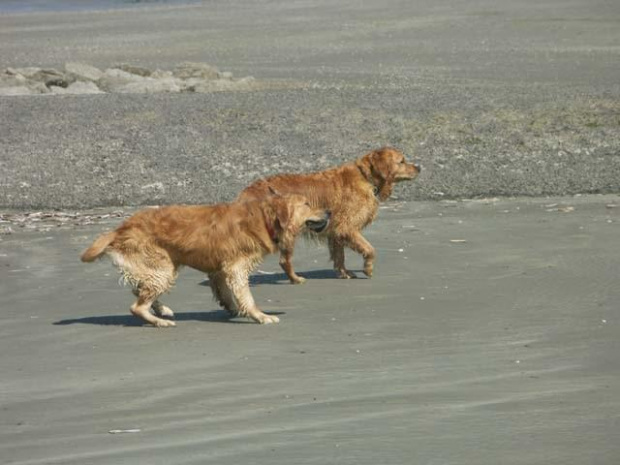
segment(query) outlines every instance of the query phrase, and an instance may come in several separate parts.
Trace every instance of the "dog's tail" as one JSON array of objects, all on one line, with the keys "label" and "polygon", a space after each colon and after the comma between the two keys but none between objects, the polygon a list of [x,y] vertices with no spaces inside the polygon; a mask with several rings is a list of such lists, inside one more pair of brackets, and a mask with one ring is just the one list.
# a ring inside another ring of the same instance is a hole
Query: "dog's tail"
[{"label": "dog's tail", "polygon": [[87,250],[85,250],[81,256],[81,260],[84,262],[92,262],[101,257],[105,253],[106,249],[112,242],[116,236],[116,231],[113,231],[100,235]]}]

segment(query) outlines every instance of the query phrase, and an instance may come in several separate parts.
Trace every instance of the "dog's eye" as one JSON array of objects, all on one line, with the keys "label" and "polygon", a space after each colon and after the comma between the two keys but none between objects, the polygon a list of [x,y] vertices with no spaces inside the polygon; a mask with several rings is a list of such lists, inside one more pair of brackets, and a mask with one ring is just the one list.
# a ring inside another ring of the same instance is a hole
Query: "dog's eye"
[{"label": "dog's eye", "polygon": [[406,162],[405,158],[404,160],[403,158],[400,162],[400,164],[405,164]]},{"label": "dog's eye", "polygon": [[307,203],[306,201],[305,206],[310,207],[310,205],[308,201]]}]

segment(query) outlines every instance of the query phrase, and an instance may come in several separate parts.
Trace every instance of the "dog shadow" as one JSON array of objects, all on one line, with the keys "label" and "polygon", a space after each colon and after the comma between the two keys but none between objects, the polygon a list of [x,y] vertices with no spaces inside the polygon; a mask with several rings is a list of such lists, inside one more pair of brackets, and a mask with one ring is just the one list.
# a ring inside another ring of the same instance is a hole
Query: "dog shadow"
[{"label": "dog shadow", "polygon": [[[278,285],[285,284],[289,284],[290,282],[287,275],[282,272],[271,272],[263,274],[254,274],[249,277],[250,286],[266,284],[274,284]],[[325,269],[323,270],[316,270],[297,273],[300,276],[309,280],[313,280],[340,279],[336,271],[332,269]],[[209,286],[209,280],[205,279],[198,284],[202,286]],[[355,270],[354,272],[358,278],[363,275],[361,271]]]},{"label": "dog shadow", "polygon": [[[122,315],[108,315],[60,320],[52,324],[57,325],[86,324],[104,326],[117,326],[130,327],[151,326],[137,317],[130,314]],[[233,317],[225,310],[215,310],[213,311],[204,311],[175,313],[174,322],[191,321],[208,322],[215,323],[244,324],[257,324],[249,319]],[[249,280],[251,286],[266,284],[289,284],[289,279],[285,273],[274,273],[272,274],[255,274],[250,276]],[[309,280],[334,279],[338,279],[338,275],[334,269],[325,269],[297,273],[301,276]],[[197,284],[201,286],[209,286],[209,280],[205,279]],[[284,312],[264,312],[269,315],[279,315],[284,314]],[[355,270],[357,277],[362,276],[361,271]]]},{"label": "dog shadow", "polygon": [[[110,315],[89,317],[60,320],[52,324],[57,325],[86,324],[104,326],[118,326],[129,327],[152,326],[133,315],[128,314],[126,315]],[[233,317],[225,310],[214,310],[216,311],[198,312],[190,312],[176,313],[173,321],[177,322],[190,321],[217,323],[242,324],[257,324],[248,319]],[[265,312],[269,315],[281,315],[285,312]]]}]

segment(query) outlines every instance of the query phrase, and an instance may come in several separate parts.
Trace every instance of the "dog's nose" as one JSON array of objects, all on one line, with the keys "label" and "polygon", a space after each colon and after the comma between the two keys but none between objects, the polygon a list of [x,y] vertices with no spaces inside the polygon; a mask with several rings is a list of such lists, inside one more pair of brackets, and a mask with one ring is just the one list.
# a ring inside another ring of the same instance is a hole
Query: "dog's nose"
[{"label": "dog's nose", "polygon": [[415,163],[413,164],[415,168],[418,172],[421,172],[421,165]]}]

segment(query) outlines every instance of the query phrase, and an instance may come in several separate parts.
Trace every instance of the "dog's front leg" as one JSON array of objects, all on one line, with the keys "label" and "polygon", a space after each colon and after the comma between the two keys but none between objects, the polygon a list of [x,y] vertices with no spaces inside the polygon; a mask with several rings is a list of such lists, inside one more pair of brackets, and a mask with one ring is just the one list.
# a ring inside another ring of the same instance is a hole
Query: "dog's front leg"
[{"label": "dog's front leg", "polygon": [[296,274],[293,265],[292,266],[293,249],[287,249],[289,248],[280,250],[280,256],[279,263],[282,268],[285,272],[292,284],[300,284],[305,283],[306,279]]},{"label": "dog's front leg", "polygon": [[279,323],[278,317],[263,313],[257,306],[250,291],[249,282],[249,272],[251,267],[246,262],[240,262],[223,271],[226,290],[225,292],[230,292],[236,304],[238,316],[248,317],[261,324]]},{"label": "dog's front leg", "polygon": [[369,277],[372,277],[375,257],[375,249],[363,236],[360,232],[354,232],[347,237],[347,243],[351,249],[361,254],[364,259],[364,268],[363,272]]},{"label": "dog's front leg", "polygon": [[221,270],[217,272],[212,272],[208,273],[209,279],[209,283],[211,287],[214,299],[228,312],[233,316],[238,315],[238,309],[233,296],[229,288],[226,283],[225,276]]}]

